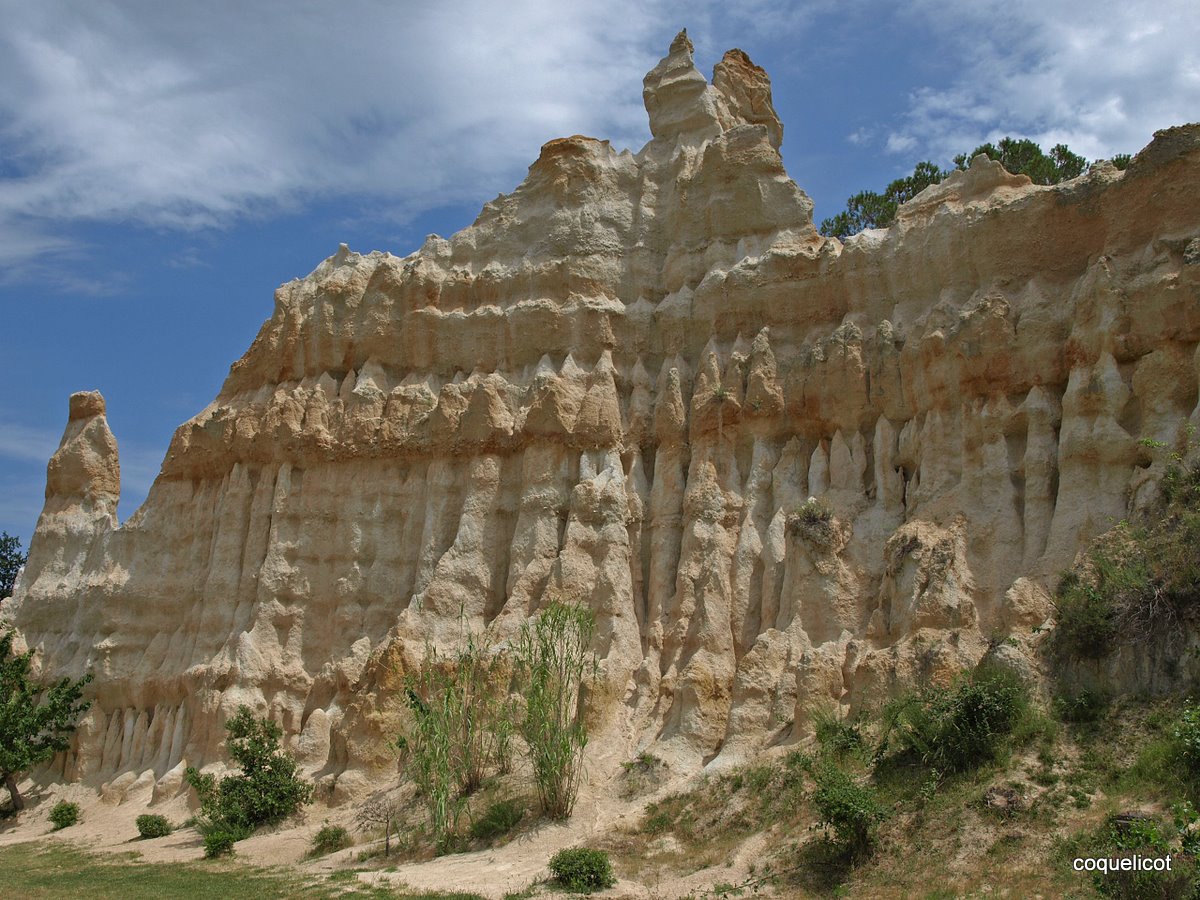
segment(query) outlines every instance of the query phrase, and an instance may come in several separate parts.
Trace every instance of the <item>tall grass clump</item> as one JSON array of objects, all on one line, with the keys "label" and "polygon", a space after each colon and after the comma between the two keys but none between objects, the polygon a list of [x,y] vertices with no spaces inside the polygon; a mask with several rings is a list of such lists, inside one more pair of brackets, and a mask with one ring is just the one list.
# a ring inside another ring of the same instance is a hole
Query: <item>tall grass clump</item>
[{"label": "tall grass clump", "polygon": [[821,547],[829,547],[834,541],[835,535],[832,510],[820,500],[814,497],[810,497],[787,518],[787,527],[792,534],[800,536]]},{"label": "tall grass clump", "polygon": [[432,831],[442,850],[453,841],[467,797],[479,789],[489,771],[506,772],[510,767],[513,715],[508,696],[508,661],[468,634],[463,648],[453,657],[443,658],[429,648],[421,670],[407,680],[406,693],[411,716],[410,725],[398,743],[407,756],[406,769],[413,778],[427,806]]},{"label": "tall grass clump", "polygon": [[824,707],[817,707],[812,712],[812,716],[816,739],[822,750],[836,756],[840,756],[862,750],[864,746],[864,738],[858,723],[842,717],[835,710]]},{"label": "tall grass clump", "polygon": [[528,747],[542,812],[553,818],[568,818],[575,803],[583,770],[583,752],[588,740],[582,692],[585,679],[595,673],[596,662],[589,649],[594,628],[594,613],[581,606],[550,603],[533,622],[523,625],[517,644],[516,655],[526,701],[526,711],[520,730]]}]

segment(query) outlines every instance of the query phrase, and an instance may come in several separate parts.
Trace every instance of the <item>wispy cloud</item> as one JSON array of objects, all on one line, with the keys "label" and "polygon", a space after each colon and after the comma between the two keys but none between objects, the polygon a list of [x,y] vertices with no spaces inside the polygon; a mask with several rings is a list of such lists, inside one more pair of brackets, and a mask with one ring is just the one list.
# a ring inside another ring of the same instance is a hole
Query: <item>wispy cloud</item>
[{"label": "wispy cloud", "polygon": [[169,5],[149,2],[29,3],[0,0],[0,213],[1,265],[64,251],[70,246],[55,230],[65,222],[120,221],[187,229],[229,224],[235,218],[290,209],[320,196],[369,196],[405,215],[509,185],[548,137],[579,130],[634,146],[647,137],[640,101],[640,78],[665,48],[665,33],[683,5],[615,0],[607,5],[547,5],[540,0],[404,5],[365,0],[330,6],[316,3]]},{"label": "wispy cloud", "polygon": [[1153,3],[1112,0],[983,0],[968,4],[953,0],[918,0],[906,8],[930,28],[942,52],[961,61],[961,74],[948,85],[917,90],[909,107],[886,140],[893,152],[919,152],[942,159],[1006,135],[1031,138],[1047,146],[1062,142],[1091,159],[1141,149],[1158,128],[1200,119],[1200,11],[1193,0],[1159,0]]},{"label": "wispy cloud", "polygon": [[52,433],[45,429],[27,426],[12,420],[11,416],[0,410],[0,457],[25,462],[46,463],[57,448],[62,433]]},{"label": "wispy cloud", "polygon": [[[335,8],[307,0],[179,5],[140,0],[98,0],[94,3],[0,1],[0,280],[61,280],[62,262],[85,251],[69,233],[78,223],[129,223],[175,229],[223,228],[242,218],[299,210],[313,200],[357,198],[372,217],[401,221],[429,210],[509,190],[546,139],[579,131],[635,147],[648,137],[640,96],[641,79],[680,25],[687,24],[701,57],[709,59],[742,38],[800,48],[819,22],[845,14],[867,22],[881,14],[909,16],[930,39],[929,53],[958,61],[960,76],[913,92],[907,111],[849,139],[883,144],[894,152],[946,157],[1006,132],[1069,145],[1091,157],[1139,148],[1154,128],[1196,117],[1200,102],[1195,0],[979,0],[915,0],[899,9],[880,0],[720,3],[715,0],[611,0],[600,3],[467,0],[451,4],[401,4],[372,0],[348,0]],[[854,34],[864,53],[887,35]]]},{"label": "wispy cloud", "polygon": [[[0,410],[0,461],[7,460],[10,465],[44,467],[59,446],[63,432],[24,424],[8,411]],[[120,441],[118,446],[121,469],[122,494],[140,504],[160,469],[163,453],[162,448],[151,447],[132,441]],[[28,507],[28,496],[40,496],[44,481],[36,485],[34,493],[24,492],[21,504]]]}]

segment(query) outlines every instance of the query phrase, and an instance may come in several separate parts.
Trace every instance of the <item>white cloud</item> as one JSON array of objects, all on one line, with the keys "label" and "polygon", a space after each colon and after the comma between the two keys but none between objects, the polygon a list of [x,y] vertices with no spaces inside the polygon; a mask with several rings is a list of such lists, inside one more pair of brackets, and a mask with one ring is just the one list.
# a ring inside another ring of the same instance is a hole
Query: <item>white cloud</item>
[{"label": "white cloud", "polygon": [[45,464],[57,448],[61,437],[61,432],[56,434],[44,429],[27,426],[12,420],[10,416],[0,412],[0,456],[23,462],[35,462]]},{"label": "white cloud", "polygon": [[889,149],[908,151],[917,146],[922,154],[944,159],[1005,135],[1032,138],[1046,147],[1062,141],[1087,158],[1105,158],[1121,152],[1135,152],[1149,142],[1155,129],[1200,119],[1200,78],[1197,74],[1200,42],[1200,9],[1193,0],[1159,0],[1153,3],[1106,0],[982,0],[968,4],[958,0],[920,0],[908,8],[932,30],[943,52],[960,60],[962,73],[947,86],[919,90],[888,140]]},{"label": "white cloud", "polygon": [[26,239],[1,242],[4,265],[63,250],[62,225],[84,221],[122,221],[178,228],[224,225],[237,217],[294,208],[321,196],[369,196],[399,217],[511,188],[546,139],[575,132],[592,133],[638,147],[648,136],[640,98],[641,77],[665,50],[676,24],[692,13],[682,2],[545,3],[538,0],[425,4],[357,0],[333,6],[309,2],[183,5],[128,1],[86,3],[0,1],[0,236]]}]

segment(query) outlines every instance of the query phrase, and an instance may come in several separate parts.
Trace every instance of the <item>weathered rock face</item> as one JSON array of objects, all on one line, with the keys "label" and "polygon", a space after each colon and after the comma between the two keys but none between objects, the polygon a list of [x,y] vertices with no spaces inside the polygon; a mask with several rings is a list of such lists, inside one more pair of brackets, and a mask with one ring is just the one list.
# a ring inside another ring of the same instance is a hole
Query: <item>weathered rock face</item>
[{"label": "weathered rock face", "polygon": [[[515,192],[487,204],[474,225],[406,257],[341,251],[276,294],[274,311],[211,405],[178,430],[145,506],[117,528],[118,457],[97,395],[75,395],[66,436],[49,469],[47,502],[10,615],[53,674],[96,670],[97,701],[67,772],[105,781],[118,773],[163,774],[216,759],[223,717],[243,701],[280,720],[309,769],[330,775],[380,764],[387,708],[398,670],[418,659],[427,640],[449,646],[467,626],[505,639],[551,598],[586,603],[596,611],[606,700],[596,753],[613,762],[648,744],[683,768],[731,760],[803,733],[813,705],[866,703],[905,678],[949,672],[978,660],[993,635],[1027,636],[1050,613],[1046,584],[1093,536],[1153,497],[1160,468],[1138,439],[1176,442],[1200,416],[1200,126],[1162,131],[1123,173],[1104,165],[1060,187],[1037,187],[982,158],[903,207],[896,226],[841,242],[817,235],[808,198],[784,173],[768,78],[739,51],[729,52],[706,83],[682,34],[644,82],[653,140],[636,155],[582,136],[550,141]],[[813,495],[834,511],[827,528],[808,528],[795,512]]]}]

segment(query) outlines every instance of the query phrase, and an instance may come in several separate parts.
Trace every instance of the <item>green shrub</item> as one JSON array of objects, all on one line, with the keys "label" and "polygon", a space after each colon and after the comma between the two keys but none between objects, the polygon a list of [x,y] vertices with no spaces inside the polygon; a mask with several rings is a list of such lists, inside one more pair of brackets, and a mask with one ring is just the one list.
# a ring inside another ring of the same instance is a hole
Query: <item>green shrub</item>
[{"label": "green shrub", "polygon": [[1154,818],[1126,814],[1111,817],[1095,831],[1069,842],[1068,853],[1077,857],[1092,857],[1116,860],[1133,857],[1171,857],[1171,871],[1119,871],[1097,872],[1092,875],[1093,885],[1100,895],[1121,900],[1143,900],[1193,897],[1198,872],[1194,855],[1184,847],[1174,845],[1163,825]]},{"label": "green shrub", "polygon": [[523,817],[525,812],[524,808],[518,801],[511,799],[504,799],[490,805],[482,817],[473,823],[470,830],[470,838],[477,840],[490,841],[507,833],[517,826]]},{"label": "green shrub", "polygon": [[49,819],[56,831],[78,823],[80,814],[79,807],[76,803],[65,801],[60,801],[50,810]]},{"label": "green shrub", "polygon": [[1015,674],[999,669],[983,669],[961,677],[950,688],[930,687],[920,692],[906,695],[889,705],[886,715],[885,743],[894,735],[898,737],[901,751],[914,753],[926,764],[942,772],[962,772],[998,758],[1009,741],[1014,729],[1029,711],[1027,690]]},{"label": "green shrub", "polygon": [[[185,781],[196,790],[202,807],[196,825],[205,839],[206,856],[221,855],[227,835],[241,835],[235,841],[247,837],[259,826],[277,823],[295,812],[300,805],[311,802],[312,786],[297,775],[298,764],[280,749],[281,727],[267,719],[256,719],[249,707],[244,706],[224,725],[228,734],[227,752],[241,766],[241,773],[224,777],[218,784],[212,774],[201,774],[192,766],[185,771]],[[209,853],[210,835],[217,851]]]},{"label": "green shrub", "polygon": [[1122,522],[1092,549],[1089,566],[1081,573],[1067,573],[1058,586],[1056,624],[1050,644],[1060,660],[1105,658],[1116,646],[1155,643],[1177,650],[1185,641],[1188,620],[1200,600],[1200,555],[1194,551],[1200,543],[1200,465],[1183,465],[1181,452],[1172,454],[1177,463],[1167,468],[1161,481],[1163,503],[1136,523]]},{"label": "green shrub", "polygon": [[1200,707],[1188,701],[1170,733],[1179,756],[1189,774],[1193,776],[1200,775]]},{"label": "green shrub", "polygon": [[834,542],[833,513],[821,500],[811,497],[787,518],[787,526],[791,533],[805,538],[817,546],[826,547]]},{"label": "green shrub", "polygon": [[310,851],[311,856],[325,855],[349,847],[352,843],[349,835],[345,827],[326,824],[314,835]]},{"label": "green shrub", "polygon": [[1109,695],[1104,691],[1084,688],[1074,693],[1061,693],[1055,697],[1053,704],[1055,713],[1065,722],[1076,724],[1092,724],[1103,718],[1110,701]]},{"label": "green shrub", "polygon": [[172,827],[167,819],[163,815],[145,814],[137,817],[136,824],[140,837],[148,839],[166,836],[172,832]]},{"label": "green shrub", "polygon": [[573,891],[589,892],[615,886],[616,880],[608,854],[604,851],[580,847],[561,850],[552,857],[548,866],[552,875],[559,885]]},{"label": "green shrub", "polygon": [[822,749],[835,755],[841,755],[862,749],[865,743],[858,724],[839,717],[835,711],[825,708],[818,708],[813,711],[813,718],[816,738]]},{"label": "green shrub", "polygon": [[1069,573],[1061,580],[1057,593],[1055,627],[1051,637],[1053,649],[1061,656],[1077,659],[1100,659],[1111,651],[1116,629],[1116,612],[1108,595],[1097,586],[1082,583],[1074,573]]},{"label": "green shrub", "polygon": [[878,825],[885,817],[884,808],[879,804],[873,787],[859,784],[848,774],[836,766],[826,762],[813,765],[809,771],[817,785],[811,800],[818,810],[820,826],[832,833],[833,841],[849,856],[856,857],[866,855],[872,847]]},{"label": "green shrub", "polygon": [[252,833],[249,829],[222,824],[202,828],[201,832],[203,836],[204,854],[205,858],[214,858],[232,853],[234,844],[238,841],[243,840]]}]

